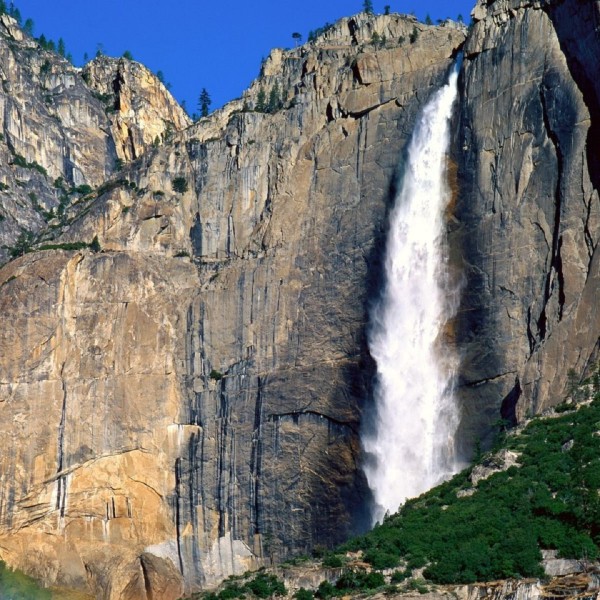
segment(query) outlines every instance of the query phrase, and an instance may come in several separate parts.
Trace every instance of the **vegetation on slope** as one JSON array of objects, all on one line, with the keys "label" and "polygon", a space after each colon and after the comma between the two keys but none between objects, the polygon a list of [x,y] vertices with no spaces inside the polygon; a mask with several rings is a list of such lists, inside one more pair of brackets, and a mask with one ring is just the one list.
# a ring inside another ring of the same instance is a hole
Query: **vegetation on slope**
[{"label": "vegetation on slope", "polygon": [[364,560],[377,569],[400,568],[407,574],[414,568],[425,567],[423,577],[435,583],[467,583],[505,578],[542,576],[541,549],[555,549],[559,557],[594,560],[599,556],[600,536],[600,395],[596,387],[594,400],[585,406],[565,405],[560,410],[563,414],[554,418],[538,418],[531,421],[520,434],[507,437],[501,445],[518,454],[518,465],[492,475],[473,488],[470,479],[471,469],[462,472],[446,483],[415,499],[408,501],[397,514],[387,518],[370,532],[347,543],[341,551],[362,551]]},{"label": "vegetation on slope", "polygon": [[39,587],[32,578],[17,570],[12,570],[7,567],[3,561],[0,561],[0,600],[49,600],[52,596],[50,591]]}]

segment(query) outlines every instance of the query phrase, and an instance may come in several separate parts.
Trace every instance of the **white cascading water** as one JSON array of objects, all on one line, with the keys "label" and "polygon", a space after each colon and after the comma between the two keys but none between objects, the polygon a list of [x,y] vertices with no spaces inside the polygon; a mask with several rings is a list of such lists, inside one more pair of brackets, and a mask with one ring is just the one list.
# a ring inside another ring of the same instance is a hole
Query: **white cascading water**
[{"label": "white cascading water", "polygon": [[458,361],[442,342],[443,328],[456,311],[458,290],[449,277],[445,235],[444,212],[451,196],[446,181],[446,154],[449,146],[451,113],[457,94],[458,64],[444,87],[437,91],[424,108],[411,138],[395,204],[391,212],[385,259],[385,286],[382,298],[370,313],[369,349],[377,364],[377,379],[375,389],[376,416],[372,430],[363,435],[363,445],[368,457],[365,471],[376,505],[372,514],[374,522],[381,520],[386,512],[395,512],[404,501],[429,489],[458,470],[454,441],[459,419],[459,411],[453,397],[453,381]]}]

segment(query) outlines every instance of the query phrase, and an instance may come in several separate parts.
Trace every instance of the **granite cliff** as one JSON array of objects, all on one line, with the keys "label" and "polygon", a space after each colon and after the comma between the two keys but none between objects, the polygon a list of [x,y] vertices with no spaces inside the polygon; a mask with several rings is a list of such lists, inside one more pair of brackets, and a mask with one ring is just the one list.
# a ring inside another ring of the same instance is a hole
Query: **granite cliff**
[{"label": "granite cliff", "polygon": [[[463,303],[452,331],[464,357],[461,378],[465,440],[484,434],[501,412],[511,418],[544,408],[549,387],[564,387],[569,369],[583,370],[594,359],[600,327],[596,308],[598,213],[593,124],[598,119],[593,24],[599,3],[500,1],[478,3],[472,33],[456,25],[425,26],[406,16],[357,16],[342,20],[310,44],[288,51],[274,50],[245,96],[192,125],[159,81],[140,64],[100,57],[80,71],[40,49],[4,15],[0,24],[0,63],[4,112],[0,242],[9,248],[24,240],[35,249],[0,268],[0,443],[7,449],[0,464],[0,556],[46,584],[78,588],[105,600],[170,598],[295,553],[341,541],[361,522],[370,498],[360,467],[359,430],[370,392],[372,366],[364,340],[369,299],[377,292],[387,211],[394,196],[397,165],[421,106],[442,82],[463,44],[464,60],[451,173],[456,200],[448,222],[453,257],[465,280]],[[274,112],[256,111],[261,94],[279,90]],[[578,34],[565,28],[563,11],[578,23]]]},{"label": "granite cliff", "polygon": [[461,381],[465,430],[498,419],[498,412],[511,423],[544,410],[556,391],[566,389],[570,372],[580,377],[589,375],[598,359],[600,313],[598,309],[600,210],[598,193],[599,155],[597,128],[600,86],[596,73],[600,46],[595,28],[600,17],[599,2],[501,0],[478,2],[473,12],[474,26],[464,49],[463,81],[453,157],[457,165],[457,200],[450,240],[466,279],[456,338],[463,354]]}]

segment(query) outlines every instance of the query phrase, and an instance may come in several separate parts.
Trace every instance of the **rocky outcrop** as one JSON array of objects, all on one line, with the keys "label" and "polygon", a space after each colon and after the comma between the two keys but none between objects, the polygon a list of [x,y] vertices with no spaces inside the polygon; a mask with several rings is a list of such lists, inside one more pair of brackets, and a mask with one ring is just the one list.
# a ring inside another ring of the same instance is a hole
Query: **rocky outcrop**
[{"label": "rocky outcrop", "polygon": [[[18,244],[28,245],[43,231],[66,221],[65,215],[69,211],[75,214],[81,197],[104,182],[113,174],[118,166],[117,159],[130,160],[146,149],[169,127],[174,131],[189,125],[189,119],[154,75],[136,63],[124,60],[96,59],[84,71],[91,83],[88,87],[79,70],[62,57],[41,47],[38,41],[24,33],[13,18],[5,14],[0,17],[0,113],[2,117],[0,136],[0,264],[4,263]],[[115,88],[112,96],[103,95],[104,86],[110,84]]]},{"label": "rocky outcrop", "polygon": [[104,56],[99,56],[85,66],[81,74],[91,90],[106,104],[110,111],[112,136],[119,159],[126,162],[136,159],[153,145],[157,145],[191,124],[191,120],[167,90],[165,86],[151,71],[141,64],[126,58],[115,59]]},{"label": "rocky outcrop", "polygon": [[465,48],[461,98],[454,157],[458,165],[458,193],[451,242],[461,256],[465,285],[456,335],[464,357],[461,378],[461,392],[465,410],[462,439],[473,439],[486,419],[491,424],[500,415],[513,423],[530,413],[542,412],[551,398],[560,398],[570,369],[583,376],[597,358],[600,318],[598,307],[600,212],[595,126],[598,119],[597,57],[599,50],[595,24],[598,18],[598,2],[498,0],[478,2],[473,14],[476,22]]},{"label": "rocky outcrop", "polygon": [[[1,558],[49,583],[87,588],[99,598],[156,598],[169,576],[177,594],[321,544],[330,545],[349,535],[369,498],[361,471],[358,430],[372,372],[364,341],[367,301],[377,288],[377,269],[398,159],[421,106],[444,79],[466,33],[456,26],[426,27],[409,18],[360,16],[341,21],[316,42],[287,52],[274,51],[264,65],[263,76],[237,101],[145,154],[124,169],[54,232],[53,245],[98,239],[102,252],[47,250],[26,255],[0,270],[0,310],[7,324],[0,335],[0,438],[11,453],[2,464],[0,484]],[[273,100],[270,113],[259,112],[261,89]]]}]

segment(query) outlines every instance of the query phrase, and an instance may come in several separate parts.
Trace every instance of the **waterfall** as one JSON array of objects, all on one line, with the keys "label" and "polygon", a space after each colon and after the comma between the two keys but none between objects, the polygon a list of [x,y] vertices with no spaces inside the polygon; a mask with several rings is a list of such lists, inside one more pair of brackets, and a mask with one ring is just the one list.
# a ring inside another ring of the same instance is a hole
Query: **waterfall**
[{"label": "waterfall", "polygon": [[450,136],[450,119],[456,96],[459,63],[451,73],[447,84],[435,93],[423,109],[410,141],[394,206],[391,212],[385,259],[385,285],[382,297],[370,312],[369,349],[378,366],[375,393],[376,415],[370,431],[363,434],[363,443],[367,456],[365,471],[376,505],[373,511],[373,521],[381,520],[386,511],[395,512],[406,499],[418,496],[458,470],[454,441],[460,414],[453,397],[453,380],[458,361],[450,349],[442,344],[443,329],[457,309],[458,287],[452,283],[448,271],[444,213],[451,195],[446,183],[446,157]]}]

